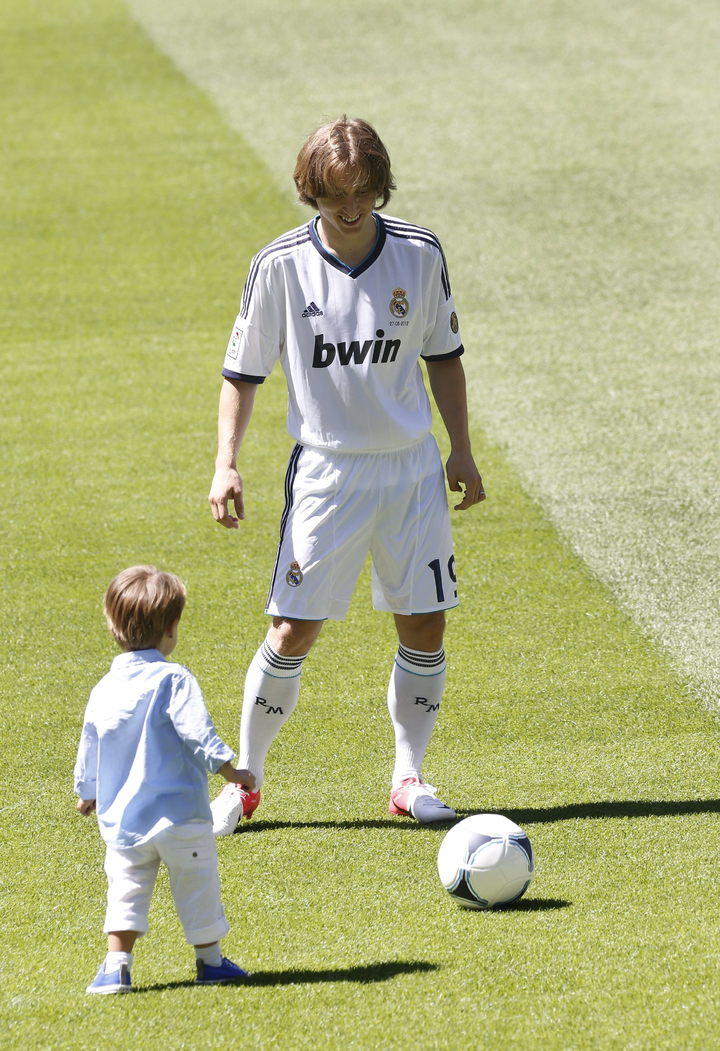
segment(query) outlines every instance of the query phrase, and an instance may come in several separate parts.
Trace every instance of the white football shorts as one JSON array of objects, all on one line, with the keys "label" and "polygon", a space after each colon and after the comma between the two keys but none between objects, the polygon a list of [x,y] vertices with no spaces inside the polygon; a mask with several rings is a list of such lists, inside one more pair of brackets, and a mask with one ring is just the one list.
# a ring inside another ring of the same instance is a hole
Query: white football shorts
[{"label": "white football shorts", "polygon": [[369,553],[372,560],[372,596],[374,609],[408,615],[451,608],[458,604],[452,538],[444,472],[436,441],[430,433],[418,443],[399,451],[362,454],[345,454],[296,444],[286,474],[286,503],[281,522],[280,543],[265,613],[272,615],[307,620],[345,619],[355,585]]}]

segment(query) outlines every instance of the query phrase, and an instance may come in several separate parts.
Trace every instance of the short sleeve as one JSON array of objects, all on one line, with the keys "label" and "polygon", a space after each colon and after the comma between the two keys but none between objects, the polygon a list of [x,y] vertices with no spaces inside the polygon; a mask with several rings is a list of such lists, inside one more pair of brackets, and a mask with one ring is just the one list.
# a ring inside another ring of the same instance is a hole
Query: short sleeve
[{"label": "short sleeve", "polygon": [[421,355],[425,359],[439,359],[456,357],[465,353],[460,334],[458,318],[451,289],[447,267],[442,250],[438,245],[433,277],[428,286],[426,324]]},{"label": "short sleeve", "polygon": [[226,351],[223,368],[223,376],[260,383],[269,375],[278,359],[285,342],[283,311],[281,307],[282,290],[276,287],[279,278],[275,276],[271,261],[258,261],[257,256],[252,262],[244,287],[240,310],[236,318]]}]

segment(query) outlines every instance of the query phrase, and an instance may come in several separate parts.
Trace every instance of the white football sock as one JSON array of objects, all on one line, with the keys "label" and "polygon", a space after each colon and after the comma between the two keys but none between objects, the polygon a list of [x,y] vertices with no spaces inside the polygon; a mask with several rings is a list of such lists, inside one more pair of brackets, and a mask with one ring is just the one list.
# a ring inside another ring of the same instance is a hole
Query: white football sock
[{"label": "white football sock", "polygon": [[400,644],[389,683],[387,702],[395,733],[395,763],[392,780],[393,787],[397,787],[406,777],[421,776],[421,767],[437,717],[446,679],[446,667],[444,649],[431,653],[413,650]]},{"label": "white football sock", "polygon": [[246,677],[240,730],[239,767],[251,770],[255,776],[257,790],[263,784],[265,759],[271,744],[297,705],[303,661],[307,655],[284,657],[276,653],[269,644],[266,638],[251,661]]},{"label": "white football sock", "polygon": [[108,951],[105,960],[105,969],[106,973],[116,971],[123,965],[131,967],[133,956],[132,952],[112,951]]},{"label": "white football sock", "polygon": [[222,964],[222,954],[220,948],[219,941],[211,945],[201,947],[195,945],[195,955],[197,960],[201,960],[205,964],[214,967],[220,967]]}]

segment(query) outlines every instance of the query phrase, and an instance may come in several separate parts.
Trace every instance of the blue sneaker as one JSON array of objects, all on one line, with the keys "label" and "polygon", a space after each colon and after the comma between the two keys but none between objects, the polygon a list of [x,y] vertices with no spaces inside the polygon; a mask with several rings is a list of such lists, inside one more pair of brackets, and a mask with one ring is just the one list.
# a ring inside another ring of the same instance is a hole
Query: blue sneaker
[{"label": "blue sneaker", "polygon": [[223,956],[221,965],[216,967],[206,964],[201,960],[196,960],[197,972],[196,984],[217,984],[236,981],[248,978],[250,974]]},{"label": "blue sneaker", "polygon": [[129,968],[126,964],[122,964],[118,969],[109,972],[105,970],[104,961],[93,982],[86,987],[86,993],[93,994],[103,994],[126,993],[132,991],[131,976]]}]

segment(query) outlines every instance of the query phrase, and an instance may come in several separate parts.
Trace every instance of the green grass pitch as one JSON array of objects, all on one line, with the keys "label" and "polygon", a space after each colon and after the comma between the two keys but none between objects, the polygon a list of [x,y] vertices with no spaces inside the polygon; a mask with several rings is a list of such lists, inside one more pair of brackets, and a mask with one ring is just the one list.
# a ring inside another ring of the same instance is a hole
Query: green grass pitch
[{"label": "green grass pitch", "polygon": [[463,814],[493,809],[522,823],[537,850],[538,875],[519,907],[485,914],[462,911],[442,892],[434,868],[442,831],[405,824],[386,815],[392,737],[383,699],[393,648],[389,620],[371,611],[365,578],[346,623],[328,625],[304,673],[301,707],[273,749],[262,810],[245,832],[219,843],[224,902],[232,927],[223,949],[254,973],[243,988],[193,988],[192,951],[183,941],[164,878],[159,881],[148,936],[137,945],[133,997],[88,998],[83,991],[104,953],[102,849],[94,822],[74,814],[72,767],[86,695],[115,654],[99,614],[103,589],[119,567],[149,560],[182,574],[190,590],[177,657],[196,672],[221,735],[235,745],[242,674],[265,629],[262,607],[272,562],[287,451],[282,378],[264,384],[243,456],[249,512],[240,537],[214,527],[207,508],[221,358],[250,254],[301,214],[275,186],[261,158],[150,43],[117,0],[9,0],[4,4],[2,250],[0,489],[3,497],[0,701],[2,705],[0,827],[0,1047],[69,1049],[220,1047],[391,1049],[532,1048],[703,1049],[718,1046],[718,727],[667,660],[563,541],[498,447],[475,426],[476,452],[490,496],[486,505],[454,520],[463,606],[448,619],[449,686],[426,772]]}]

